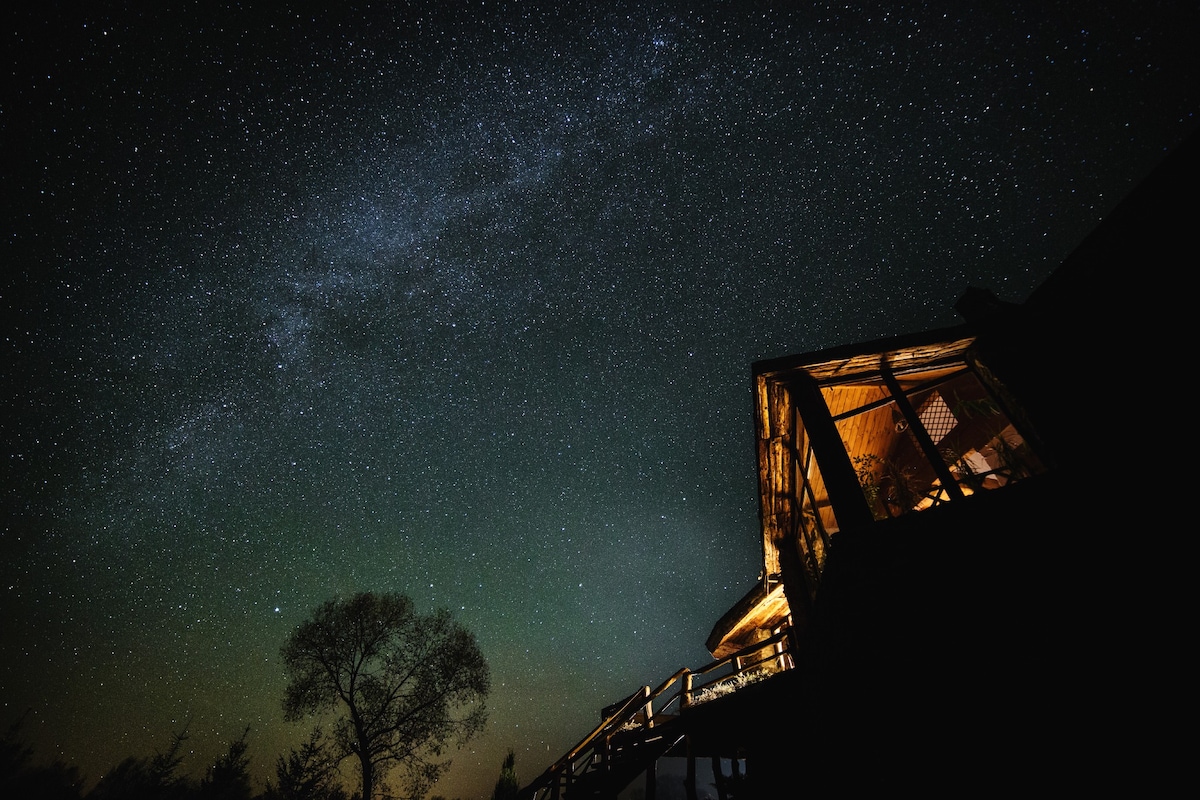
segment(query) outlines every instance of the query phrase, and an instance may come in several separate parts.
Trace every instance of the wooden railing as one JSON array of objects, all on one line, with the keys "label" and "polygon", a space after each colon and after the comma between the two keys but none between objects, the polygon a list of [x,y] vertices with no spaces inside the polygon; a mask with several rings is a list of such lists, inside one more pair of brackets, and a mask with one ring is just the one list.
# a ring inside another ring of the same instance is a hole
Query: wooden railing
[{"label": "wooden railing", "polygon": [[682,668],[653,690],[646,685],[626,698],[602,709],[600,724],[519,793],[520,800],[558,800],[568,793],[569,786],[586,773],[609,769],[612,759],[614,738],[621,734],[646,740],[655,733],[654,729],[668,725],[687,708],[736,691],[749,683],[792,668],[794,648],[789,630],[785,629],[766,639],[696,670]]}]

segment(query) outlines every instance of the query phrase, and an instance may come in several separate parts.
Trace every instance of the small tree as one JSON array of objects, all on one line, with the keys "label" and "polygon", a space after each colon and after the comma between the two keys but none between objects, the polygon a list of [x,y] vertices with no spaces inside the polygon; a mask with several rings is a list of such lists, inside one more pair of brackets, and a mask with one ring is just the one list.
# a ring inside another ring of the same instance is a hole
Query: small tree
[{"label": "small tree", "polygon": [[178,774],[184,757],[183,746],[188,738],[187,728],[172,735],[171,743],[165,751],[156,753],[149,759],[128,757],[103,776],[87,796],[91,800],[126,800],[130,798],[154,798],[183,798],[193,793],[196,785],[186,777]]},{"label": "small tree", "polygon": [[283,705],[286,719],[296,721],[309,714],[335,712],[333,739],[339,759],[354,756],[360,769],[363,800],[372,800],[379,783],[393,766],[402,766],[412,795],[420,798],[450,764],[439,760],[449,745],[461,746],[482,729],[486,719],[484,701],[490,689],[489,669],[473,635],[442,609],[428,616],[415,613],[411,599],[401,593],[364,593],[342,601],[328,601],[314,610],[311,618],[294,631],[281,650],[289,678]]},{"label": "small tree", "polygon": [[515,753],[510,749],[502,764],[501,772],[493,791],[492,800],[515,800],[520,789],[515,770]]},{"label": "small tree", "polygon": [[265,796],[273,800],[344,800],[345,794],[338,782],[336,770],[340,759],[332,749],[321,728],[317,726],[311,731],[307,740],[297,748],[292,748],[287,755],[278,757],[276,765],[277,788],[271,787]]},{"label": "small tree", "polygon": [[206,772],[200,783],[199,797],[203,800],[250,800],[252,793],[250,776],[247,738],[249,731],[248,726],[238,739],[231,741],[227,750]]},{"label": "small tree", "polygon": [[25,715],[14,722],[0,740],[0,797],[13,798],[38,798],[42,800],[77,800],[81,795],[82,777],[77,768],[57,760],[46,766],[34,764],[34,750],[23,739],[21,732]]}]

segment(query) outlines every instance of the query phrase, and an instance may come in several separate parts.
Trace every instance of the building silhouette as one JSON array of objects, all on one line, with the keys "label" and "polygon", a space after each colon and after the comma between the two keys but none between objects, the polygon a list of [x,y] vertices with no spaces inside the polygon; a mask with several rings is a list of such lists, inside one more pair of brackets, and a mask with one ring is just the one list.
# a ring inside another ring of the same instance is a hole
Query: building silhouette
[{"label": "building silhouette", "polygon": [[987,291],[968,288],[955,306],[964,321],[956,326],[759,362],[752,366],[763,563],[752,589],[716,623],[706,644],[715,662],[697,670],[685,670],[602,710],[595,730],[523,790],[521,797],[670,797],[658,778],[662,759],[682,759],[687,797],[714,785],[721,798],[784,796],[872,788],[945,792],[1068,791],[1149,775],[1158,757],[1146,731],[1176,698],[1156,678],[1161,652],[1145,606],[1157,597],[1173,607],[1178,597],[1153,585],[1173,574],[1156,545],[1163,533],[1184,525],[1190,465],[1179,416],[1167,413],[1166,397],[1192,393],[1180,345],[1190,340],[1186,274],[1198,264],[1192,242],[1200,145],[1194,135],[1167,156],[1023,303],[1004,303]]}]

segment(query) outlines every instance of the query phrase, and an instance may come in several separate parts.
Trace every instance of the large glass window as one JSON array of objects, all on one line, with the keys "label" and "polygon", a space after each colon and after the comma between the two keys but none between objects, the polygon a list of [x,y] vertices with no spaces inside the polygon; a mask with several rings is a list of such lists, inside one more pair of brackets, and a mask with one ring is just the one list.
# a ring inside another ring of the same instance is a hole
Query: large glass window
[{"label": "large glass window", "polygon": [[965,363],[893,375],[884,368],[873,374],[822,387],[822,393],[855,470],[865,498],[876,520],[923,510],[982,491],[999,488],[1043,469],[1022,435],[978,377]]},{"label": "large glass window", "polygon": [[1045,470],[1015,417],[1020,410],[1001,401],[1002,391],[975,362],[970,338],[919,343],[890,350],[847,350],[826,359],[788,366],[758,374],[761,476],[765,575],[793,575],[815,597],[832,543],[839,531],[923,511],[1013,483]]},{"label": "large glass window", "polygon": [[797,449],[794,461],[796,494],[800,513],[796,516],[798,529],[796,537],[809,586],[816,587],[823,569],[831,536],[838,531],[838,525],[817,460],[801,419],[797,418],[795,422]]}]

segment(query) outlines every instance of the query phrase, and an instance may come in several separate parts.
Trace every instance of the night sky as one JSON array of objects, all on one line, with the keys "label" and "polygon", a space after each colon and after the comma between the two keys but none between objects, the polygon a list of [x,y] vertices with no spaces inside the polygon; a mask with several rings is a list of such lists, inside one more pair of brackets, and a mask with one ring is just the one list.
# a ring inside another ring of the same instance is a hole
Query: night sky
[{"label": "night sky", "polygon": [[702,645],[717,618],[754,584],[760,563],[750,381],[752,361],[959,322],[951,306],[968,285],[1019,302],[1196,123],[1198,75],[1195,3],[996,3],[968,12],[959,3],[826,5],[779,13],[768,3],[553,3],[340,3],[320,14],[198,3],[159,3],[146,11],[36,2],[3,12],[0,430],[2,475],[0,693],[4,725],[30,710],[24,732],[42,758],[77,764],[92,781],[127,755],[150,756],[187,724],[195,773],[247,727],[258,788],[306,726],[283,722],[280,645],[320,601],[362,590],[407,592],[423,612],[444,606],[476,634],[492,670],[491,721],[434,791],[467,799],[488,797],[510,746],[524,783],[591,730],[603,705],[711,658]]}]

